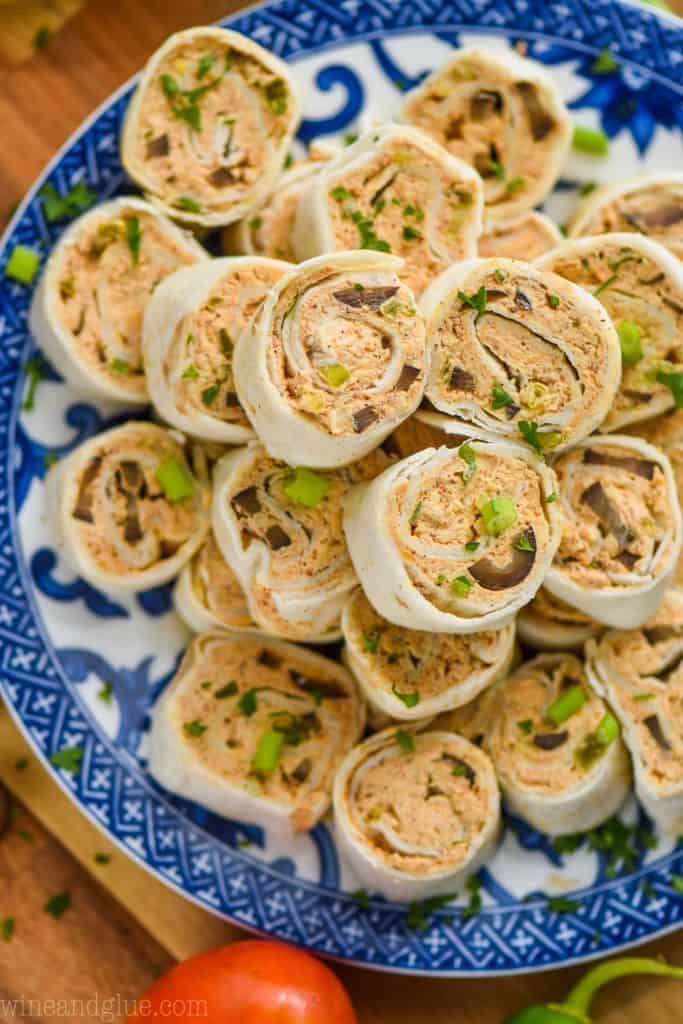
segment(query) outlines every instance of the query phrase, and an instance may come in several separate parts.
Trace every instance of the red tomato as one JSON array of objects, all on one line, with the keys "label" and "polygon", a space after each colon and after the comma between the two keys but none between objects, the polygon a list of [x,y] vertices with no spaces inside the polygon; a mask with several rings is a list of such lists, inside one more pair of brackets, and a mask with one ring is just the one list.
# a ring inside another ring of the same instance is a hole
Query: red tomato
[{"label": "red tomato", "polygon": [[300,949],[274,941],[247,940],[198,955],[179,964],[154,983],[138,1001],[135,1012],[128,1017],[128,1024],[140,1024],[157,1019],[168,1023],[181,1020],[185,1024],[357,1024],[357,1019],[344,987],[328,967]]}]

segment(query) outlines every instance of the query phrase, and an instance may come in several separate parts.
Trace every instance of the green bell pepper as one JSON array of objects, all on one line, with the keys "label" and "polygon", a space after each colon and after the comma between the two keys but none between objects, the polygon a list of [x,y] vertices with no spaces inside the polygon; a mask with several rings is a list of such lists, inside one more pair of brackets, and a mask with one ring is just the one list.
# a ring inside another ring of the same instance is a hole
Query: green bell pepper
[{"label": "green bell pepper", "polygon": [[504,1024],[591,1024],[589,1013],[592,1000],[599,989],[607,983],[620,977],[638,974],[651,974],[683,979],[683,968],[671,966],[658,960],[632,957],[618,959],[601,964],[592,969],[574,986],[563,1003],[530,1006],[507,1018]]}]

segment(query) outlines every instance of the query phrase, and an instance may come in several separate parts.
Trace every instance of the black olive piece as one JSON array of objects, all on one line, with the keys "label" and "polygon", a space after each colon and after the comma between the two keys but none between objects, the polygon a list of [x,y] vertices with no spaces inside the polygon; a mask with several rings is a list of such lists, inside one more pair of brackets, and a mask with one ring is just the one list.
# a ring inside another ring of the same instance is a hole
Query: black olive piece
[{"label": "black olive piece", "polygon": [[257,514],[261,509],[261,504],[258,498],[256,487],[252,486],[239,492],[232,498],[231,503],[233,507],[236,511],[240,511],[246,514]]},{"label": "black olive piece", "polygon": [[279,668],[281,664],[281,658],[277,655],[266,649],[263,649],[259,654],[257,658],[258,663],[270,668],[275,669]]},{"label": "black olive piece", "polygon": [[584,464],[602,465],[620,469],[642,477],[652,481],[657,464],[652,461],[630,456],[624,457],[602,454],[592,449],[585,449],[583,459]]},{"label": "black olive piece", "polygon": [[408,364],[404,364],[398,379],[394,387],[394,390],[403,391],[408,390],[413,383],[420,375],[420,369]]},{"label": "black olive piece", "polygon": [[367,406],[353,414],[353,425],[355,433],[361,433],[365,430],[378,419],[378,414],[371,406]]},{"label": "black olive piece", "polygon": [[662,728],[659,718],[655,713],[642,720],[644,724],[660,748],[666,751],[671,751],[671,746],[668,740],[664,734]]},{"label": "black olive piece", "polygon": [[274,524],[267,529],[265,535],[271,550],[276,551],[291,545],[292,541],[288,534],[278,525]]},{"label": "black olive piece", "polygon": [[560,732],[536,734],[533,738],[534,745],[543,750],[551,751],[560,747],[567,741],[569,732],[565,730]]},{"label": "black olive piece", "polygon": [[93,509],[94,496],[92,492],[92,485],[101,465],[102,459],[98,456],[91,460],[84,472],[79,489],[76,503],[72,514],[74,518],[87,523],[94,523]]},{"label": "black olive piece", "polygon": [[[530,572],[534,563],[536,552],[536,543],[534,530],[531,526],[517,534],[513,542],[511,558],[509,562],[502,566],[497,565],[485,556],[469,568],[470,575],[486,590],[497,591],[508,589],[522,582]],[[520,550],[518,545],[522,538],[526,539],[531,550]]]},{"label": "black olive piece", "polygon": [[556,127],[556,121],[545,108],[538,94],[537,86],[530,82],[518,82],[515,87],[522,101],[529,119],[532,136],[535,141],[541,141]]},{"label": "black olive piece", "polygon": [[471,391],[475,390],[475,378],[471,373],[459,367],[454,367],[451,371],[449,381],[449,387],[454,390],[458,390]]},{"label": "black olive piece", "polygon": [[333,293],[334,298],[343,305],[356,309],[366,308],[377,309],[394,296],[399,290],[399,286],[383,286],[385,287],[347,288]]},{"label": "black olive piece", "polygon": [[169,155],[170,149],[169,136],[165,133],[147,141],[146,152],[147,159],[160,157]]}]

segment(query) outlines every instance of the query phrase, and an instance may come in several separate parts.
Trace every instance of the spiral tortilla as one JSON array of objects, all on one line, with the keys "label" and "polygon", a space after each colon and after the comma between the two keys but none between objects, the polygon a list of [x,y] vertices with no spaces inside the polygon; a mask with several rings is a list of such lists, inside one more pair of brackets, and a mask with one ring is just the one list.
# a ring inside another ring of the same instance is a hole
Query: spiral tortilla
[{"label": "spiral tortilla", "polygon": [[[539,831],[552,835],[572,834],[592,829],[614,815],[628,795],[630,783],[630,763],[616,724],[604,702],[589,685],[582,661],[570,653],[543,654],[525,663],[510,676],[495,684],[469,705],[444,717],[442,724],[479,743],[492,759],[507,805]],[[563,703],[574,698],[573,703],[560,713]]]},{"label": "spiral tortilla", "polygon": [[[192,641],[174,678],[153,709],[149,746],[149,772],[163,787],[226,818],[265,826],[270,833],[288,836],[313,827],[329,807],[335,771],[362,732],[365,711],[349,673],[337,663],[305,649],[278,641],[214,631],[201,634]],[[270,752],[270,764],[263,760],[264,736]]]},{"label": "spiral tortilla", "polygon": [[142,358],[142,326],[145,307],[162,280],[182,266],[208,264],[208,255],[201,246],[148,203],[127,196],[99,205],[73,222],[54,245],[30,307],[29,326],[37,343],[76,393],[95,399],[106,399],[124,405],[139,406],[148,401]]},{"label": "spiral tortilla", "polygon": [[87,440],[50,469],[47,482],[48,512],[57,532],[57,547],[72,567],[88,582],[106,592],[129,593],[156,587],[171,580],[198,549],[208,531],[210,518],[210,490],[207,478],[202,475],[203,459],[193,460],[193,452],[179,434],[150,423],[130,421]]},{"label": "spiral tortilla", "polygon": [[336,777],[333,796],[336,836],[340,851],[362,883],[396,900],[414,900],[451,892],[493,854],[500,829],[500,799],[492,764],[486,754],[462,737],[450,732],[390,728],[364,741],[347,755]]},{"label": "spiral tortilla", "polygon": [[346,599],[357,583],[342,530],[342,501],[354,482],[372,477],[387,465],[388,459],[380,449],[353,466],[323,473],[289,467],[270,458],[261,445],[253,444],[222,457],[214,472],[213,530],[219,549],[242,585],[252,619],[267,633],[305,642],[328,642],[341,636],[340,617]]},{"label": "spiral tortilla", "polygon": [[538,62],[526,59],[512,52],[494,53],[476,48],[457,49],[446,62],[405,97],[401,118],[426,132],[455,156],[474,166],[483,177],[485,194],[485,215],[488,222],[509,219],[532,208],[543,200],[557,180],[569,149],[571,133],[570,116],[551,77]]},{"label": "spiral tortilla", "polygon": [[[476,439],[453,450],[445,447],[420,451],[385,470],[371,482],[355,486],[346,500],[344,527],[355,570],[372,605],[389,622],[404,627],[441,633],[473,633],[509,624],[515,612],[533,597],[548,569],[560,540],[561,520],[556,503],[546,501],[556,490],[555,474],[524,447],[503,441],[491,442]],[[505,522],[493,523],[488,514],[499,508],[507,510]]]},{"label": "spiral tortilla", "polygon": [[244,218],[261,205],[270,192],[282,168],[300,118],[300,102],[287,66],[271,53],[239,33],[218,27],[206,26],[184,30],[171,36],[149,59],[129,105],[121,134],[121,160],[128,174],[169,217],[202,227],[225,225]]},{"label": "spiral tortilla", "polygon": [[591,433],[605,419],[619,384],[621,356],[617,332],[597,300],[561,277],[517,260],[493,258],[460,262],[431,284],[421,301],[431,347],[431,365],[424,393],[435,409],[494,434],[520,440],[534,429],[538,446],[545,451],[558,451]]},{"label": "spiral tortilla", "polygon": [[299,198],[292,241],[299,261],[325,253],[363,248],[391,252],[405,260],[400,276],[417,295],[430,281],[455,261],[474,256],[482,217],[482,183],[474,169],[451,155],[418,129],[389,123],[369,130],[307,181]]},{"label": "spiral tortilla", "polygon": [[262,442],[273,457],[294,464],[304,460],[309,467],[335,467],[350,463],[376,448],[396,425],[412,413],[422,397],[427,360],[424,324],[411,292],[399,279],[400,261],[383,253],[360,251],[323,256],[299,265],[280,280],[236,345],[232,369],[240,402]]},{"label": "spiral tortilla", "polygon": [[148,392],[160,416],[175,427],[202,439],[238,445],[252,439],[254,432],[239,402],[234,385],[232,364],[235,343],[272,288],[290,268],[289,264],[260,257],[228,257],[174,274],[157,288],[145,312],[143,346]]}]

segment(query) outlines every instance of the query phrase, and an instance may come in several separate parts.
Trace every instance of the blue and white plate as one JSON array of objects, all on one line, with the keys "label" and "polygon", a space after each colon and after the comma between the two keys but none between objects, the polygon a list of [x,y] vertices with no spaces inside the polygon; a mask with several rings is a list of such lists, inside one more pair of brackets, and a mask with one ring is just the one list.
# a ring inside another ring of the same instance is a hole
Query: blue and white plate
[{"label": "blue and white plate", "polygon": [[[31,290],[0,277],[0,689],[42,760],[68,745],[83,748],[80,772],[51,769],[77,805],[136,861],[197,903],[240,924],[358,964],[398,971],[453,976],[529,972],[609,953],[679,926],[683,918],[683,849],[656,842],[634,804],[622,817],[634,831],[612,824],[609,836],[618,843],[628,836],[632,852],[616,871],[607,856],[584,839],[563,852],[519,821],[508,819],[500,852],[481,874],[481,910],[461,918],[471,891],[452,906],[421,914],[379,898],[360,900],[351,895],[357,885],[337,856],[331,825],[325,823],[285,847],[275,843],[259,828],[225,820],[161,791],[145,773],[147,710],[172,673],[188,636],[171,608],[169,588],[160,588],[127,601],[113,600],[76,577],[59,561],[43,511],[45,465],[113,422],[110,410],[77,400],[46,365],[34,410],[21,411],[28,384],[23,369],[33,350],[25,321]],[[607,0],[279,0],[250,10],[226,22],[292,63],[306,105],[300,140],[351,132],[374,117],[391,115],[405,91],[441,62],[455,44],[481,44],[500,51],[519,43],[550,67],[579,123],[603,129],[611,138],[609,159],[575,155],[548,206],[560,221],[567,215],[581,181],[622,179],[639,168],[653,170],[683,166],[683,22],[641,6]],[[62,193],[83,180],[103,199],[131,190],[119,163],[117,139],[132,86],[127,85],[98,111],[65,146],[17,212],[3,240],[0,271],[17,242],[47,253],[63,226],[46,223],[37,189],[48,180]],[[619,66],[601,75],[592,68],[597,55],[609,45]]]}]

